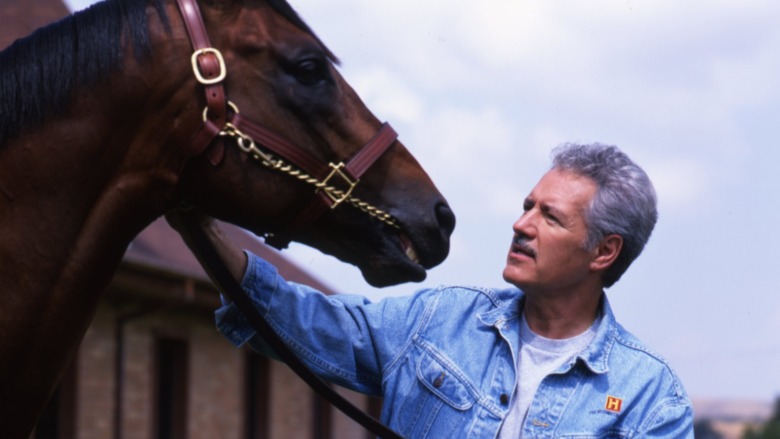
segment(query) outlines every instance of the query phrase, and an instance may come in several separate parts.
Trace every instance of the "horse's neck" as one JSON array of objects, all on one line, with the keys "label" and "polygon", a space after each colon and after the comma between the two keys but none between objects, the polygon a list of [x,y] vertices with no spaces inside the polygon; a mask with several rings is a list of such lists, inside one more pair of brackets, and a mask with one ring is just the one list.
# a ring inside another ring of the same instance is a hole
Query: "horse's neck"
[{"label": "horse's neck", "polygon": [[[98,288],[109,279],[94,273],[112,273],[132,237],[167,208],[178,181],[178,174],[186,157],[170,148],[171,144],[184,143],[183,137],[191,135],[191,130],[174,131],[174,126],[189,125],[197,118],[197,110],[183,111],[180,93],[184,73],[162,75],[146,66],[129,65],[127,71],[110,79],[97,89],[80,93],[68,113],[3,146],[0,150],[0,239],[2,254],[11,256],[6,268],[38,277],[19,287],[27,289],[32,283],[36,285]],[[181,112],[189,115],[186,121],[176,119]],[[41,282],[46,275],[52,276],[49,282]]]},{"label": "horse's neck", "polygon": [[[95,312],[101,294],[120,261],[125,247],[144,220],[141,214],[134,213],[121,194],[121,186],[127,187],[128,197],[135,190],[123,174],[114,174],[116,164],[103,163],[91,154],[77,154],[86,151],[70,139],[35,135],[20,143],[4,145],[0,153],[0,259],[0,357],[14,361],[0,361],[0,386],[7,394],[0,396],[0,411],[14,416],[0,421],[0,427],[12,437],[21,437],[13,428],[23,428],[34,419],[62,370],[74,353]],[[9,161],[16,164],[13,170],[5,166]]]},{"label": "horse's neck", "polygon": [[[59,373],[72,355],[92,319],[101,295],[116,269],[129,242],[142,228],[164,212],[175,189],[183,156],[165,148],[176,134],[158,120],[177,110],[166,102],[157,114],[145,115],[140,113],[152,104],[157,89],[151,88],[143,96],[144,84],[133,85],[135,80],[121,78],[107,82],[106,87],[75,102],[70,112],[20,136],[0,148],[0,358],[14,358],[13,362],[0,362],[0,388],[8,392],[0,398],[0,411],[33,417],[51,390]],[[100,93],[108,93],[114,87],[128,87],[119,95],[113,94],[101,100]],[[8,425],[0,420],[0,428]]]},{"label": "horse's neck", "polygon": [[[104,144],[105,151],[99,151],[100,138],[95,136],[88,146],[80,135],[71,136],[44,129],[38,134],[26,137],[18,143],[6,145],[0,153],[0,185],[2,192],[0,199],[0,245],[3,254],[11,258],[5,268],[20,273],[20,277],[3,276],[4,288],[11,288],[18,281],[18,288],[28,293],[38,285],[49,290],[68,283],[78,288],[88,287],[82,282],[91,282],[86,274],[101,269],[111,272],[127,243],[156,214],[151,207],[159,195],[152,191],[148,172],[127,170],[120,160],[123,152],[120,145]],[[85,280],[76,279],[84,273]]]}]

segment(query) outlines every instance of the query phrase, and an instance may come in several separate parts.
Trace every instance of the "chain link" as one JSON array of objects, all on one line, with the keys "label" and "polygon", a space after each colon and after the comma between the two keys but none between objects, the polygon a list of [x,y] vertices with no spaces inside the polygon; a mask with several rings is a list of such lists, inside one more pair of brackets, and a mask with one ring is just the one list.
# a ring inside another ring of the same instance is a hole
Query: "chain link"
[{"label": "chain link", "polygon": [[[346,201],[363,212],[385,224],[394,228],[400,229],[400,226],[392,215],[350,194],[351,190],[347,191],[342,190],[317,179],[287,163],[282,159],[272,154],[259,149],[252,138],[242,132],[231,123],[227,123],[224,129],[220,132],[221,136],[234,138],[239,148],[265,167],[284,173],[308,184],[315,186],[317,191],[324,191],[334,202],[332,208],[337,207],[342,201]],[[334,170],[341,168],[337,165],[330,164]],[[348,181],[351,185],[357,184]]]}]

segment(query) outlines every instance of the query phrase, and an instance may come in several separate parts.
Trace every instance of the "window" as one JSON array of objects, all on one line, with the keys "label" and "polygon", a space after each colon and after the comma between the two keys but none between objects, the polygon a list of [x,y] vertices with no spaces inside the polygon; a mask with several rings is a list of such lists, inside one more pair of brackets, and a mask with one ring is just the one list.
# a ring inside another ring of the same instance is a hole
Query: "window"
[{"label": "window", "polygon": [[329,402],[326,399],[315,392],[313,392],[313,402],[314,406],[313,415],[313,420],[314,424],[313,429],[313,439],[332,439],[332,412],[333,408]]},{"label": "window", "polygon": [[159,338],[156,344],[156,402],[156,423],[156,439],[185,439],[187,434],[186,428],[187,422],[187,393],[188,371],[188,346],[186,341],[180,339],[166,338]]},{"label": "window", "polygon": [[270,368],[269,359],[257,353],[248,350],[246,355],[245,416],[245,425],[246,439],[265,439],[269,438],[269,422]]},{"label": "window", "polygon": [[[383,404],[383,399],[379,397],[368,396],[368,401],[367,414],[368,414],[378,420],[379,420],[381,416],[381,412]],[[367,431],[367,439],[373,439],[374,435]]]},{"label": "window", "polygon": [[76,383],[76,365],[74,360],[68,368],[62,378],[57,388],[53,394],[39,417],[33,433],[31,439],[71,439],[75,438]]}]

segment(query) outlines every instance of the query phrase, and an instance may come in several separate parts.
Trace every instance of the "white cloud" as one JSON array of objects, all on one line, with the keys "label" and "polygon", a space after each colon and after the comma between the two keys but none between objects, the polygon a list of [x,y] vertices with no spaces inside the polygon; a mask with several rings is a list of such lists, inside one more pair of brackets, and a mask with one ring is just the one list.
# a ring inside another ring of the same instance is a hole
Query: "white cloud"
[{"label": "white cloud", "polygon": [[423,117],[425,109],[419,93],[415,93],[401,77],[392,74],[385,69],[375,68],[358,71],[348,79],[350,83],[375,114],[382,120],[406,123],[414,123]]},{"label": "white cloud", "polygon": [[672,157],[666,160],[662,159],[646,167],[646,171],[653,182],[659,198],[659,209],[666,212],[670,209],[685,213],[697,212],[700,216],[705,207],[714,197],[710,191],[716,187],[712,184],[711,177],[712,173],[702,165],[700,160]]}]

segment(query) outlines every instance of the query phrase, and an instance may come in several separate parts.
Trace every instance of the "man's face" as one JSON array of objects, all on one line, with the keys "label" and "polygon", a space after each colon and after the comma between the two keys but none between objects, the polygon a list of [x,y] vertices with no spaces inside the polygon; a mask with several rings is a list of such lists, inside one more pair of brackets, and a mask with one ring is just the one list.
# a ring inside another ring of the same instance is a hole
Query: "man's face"
[{"label": "man's face", "polygon": [[543,176],[524,202],[524,214],[513,224],[514,236],[503,274],[505,280],[528,293],[540,292],[555,293],[569,292],[576,288],[590,272],[589,266],[592,259],[592,253],[583,247],[587,237],[587,227],[584,216],[586,208],[597,192],[597,184],[592,180],[569,171],[553,169]]}]

